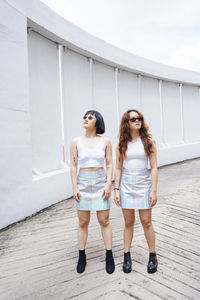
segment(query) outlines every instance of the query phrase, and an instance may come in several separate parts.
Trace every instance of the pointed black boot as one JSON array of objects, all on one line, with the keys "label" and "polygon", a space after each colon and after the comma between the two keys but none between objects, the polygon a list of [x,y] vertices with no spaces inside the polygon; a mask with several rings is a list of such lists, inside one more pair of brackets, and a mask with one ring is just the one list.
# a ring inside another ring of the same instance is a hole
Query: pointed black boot
[{"label": "pointed black boot", "polygon": [[113,250],[106,250],[106,269],[107,273],[112,274],[115,270],[115,265],[113,256],[112,251]]},{"label": "pointed black boot", "polygon": [[149,259],[147,267],[147,272],[150,273],[155,273],[157,270],[158,263],[156,253],[149,253]]},{"label": "pointed black boot", "polygon": [[132,271],[132,264],[130,252],[126,252],[126,254],[124,251],[124,256],[123,271],[126,273],[128,273]]},{"label": "pointed black boot", "polygon": [[77,265],[77,272],[79,273],[83,273],[85,271],[86,261],[86,257],[85,250],[79,250],[79,257]]}]

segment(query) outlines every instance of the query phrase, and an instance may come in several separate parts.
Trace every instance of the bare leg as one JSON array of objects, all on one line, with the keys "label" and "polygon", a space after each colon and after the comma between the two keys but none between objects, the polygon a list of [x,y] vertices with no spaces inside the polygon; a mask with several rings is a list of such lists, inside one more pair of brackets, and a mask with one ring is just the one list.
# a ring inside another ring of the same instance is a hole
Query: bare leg
[{"label": "bare leg", "polygon": [[135,220],[135,210],[133,209],[123,209],[122,207],[122,210],[124,218],[125,223],[124,232],[124,252],[129,252],[131,247],[133,236],[133,231]]},{"label": "bare leg", "polygon": [[112,251],[112,230],[111,226],[109,222],[109,216],[110,210],[108,209],[109,210],[97,211],[97,216],[101,229],[102,235],[106,249],[106,270],[109,274],[113,273],[115,269],[115,265],[113,256]]},{"label": "bare leg", "polygon": [[78,232],[78,240],[79,250],[83,250],[85,249],[88,235],[88,225],[90,221],[90,211],[85,211],[77,210],[78,217],[79,221]]},{"label": "bare leg", "polygon": [[105,246],[107,250],[111,250],[112,248],[112,229],[109,220],[109,214],[110,210],[109,209],[107,210],[97,211],[97,216],[99,223],[101,227],[102,236],[104,241]]},{"label": "bare leg", "polygon": [[143,209],[139,210],[139,214],[141,223],[142,224],[145,236],[149,248],[149,252],[155,252],[155,234],[154,229],[152,223],[152,209]]}]

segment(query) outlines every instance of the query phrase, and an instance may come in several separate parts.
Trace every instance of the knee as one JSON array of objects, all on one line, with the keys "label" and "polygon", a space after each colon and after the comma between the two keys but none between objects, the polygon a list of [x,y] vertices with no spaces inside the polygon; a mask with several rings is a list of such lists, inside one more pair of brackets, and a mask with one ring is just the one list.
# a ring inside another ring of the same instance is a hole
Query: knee
[{"label": "knee", "polygon": [[152,224],[150,220],[141,220],[142,225],[144,229],[149,230]]},{"label": "knee", "polygon": [[79,227],[82,228],[87,228],[89,223],[89,220],[79,220]]},{"label": "knee", "polygon": [[134,226],[135,220],[133,219],[125,219],[125,227],[130,228]]},{"label": "knee", "polygon": [[98,220],[100,225],[103,227],[105,227],[109,225],[109,219],[107,218],[99,218]]}]

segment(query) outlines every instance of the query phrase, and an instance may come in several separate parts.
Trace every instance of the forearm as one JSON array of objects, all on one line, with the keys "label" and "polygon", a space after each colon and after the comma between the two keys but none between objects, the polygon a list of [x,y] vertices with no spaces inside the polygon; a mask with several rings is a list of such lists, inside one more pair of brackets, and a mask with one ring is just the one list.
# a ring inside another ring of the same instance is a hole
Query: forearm
[{"label": "forearm", "polygon": [[116,168],[115,171],[115,185],[113,185],[117,188],[119,188],[121,175],[121,169]]},{"label": "forearm", "polygon": [[72,185],[73,190],[76,189],[77,189],[77,167],[74,167],[74,166],[70,168],[70,173]]},{"label": "forearm", "polygon": [[112,164],[108,164],[106,165],[106,169],[107,183],[109,185],[111,185],[113,173],[113,164],[111,163]]},{"label": "forearm", "polygon": [[151,172],[152,186],[152,191],[157,192],[158,177],[158,170],[156,166],[155,168],[151,168]]}]

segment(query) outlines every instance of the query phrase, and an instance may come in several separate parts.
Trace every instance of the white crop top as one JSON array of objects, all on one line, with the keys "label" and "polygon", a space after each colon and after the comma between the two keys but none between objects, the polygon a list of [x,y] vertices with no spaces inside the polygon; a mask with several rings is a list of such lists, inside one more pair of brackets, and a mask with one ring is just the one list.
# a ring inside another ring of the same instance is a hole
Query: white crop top
[{"label": "white crop top", "polygon": [[93,167],[104,167],[105,151],[106,146],[104,141],[102,137],[95,147],[91,148],[89,148],[86,146],[80,141],[79,140],[77,144],[78,156],[78,163],[80,168]]},{"label": "white crop top", "polygon": [[147,168],[148,162],[148,157],[145,152],[143,143],[142,142],[141,138],[138,138],[140,139],[134,142],[128,142],[128,147],[126,153],[126,159],[124,159],[123,166],[124,168],[129,169],[133,169],[131,170],[138,169],[142,169]]}]

